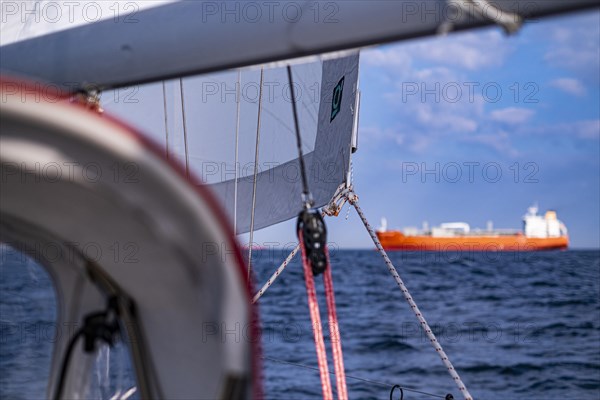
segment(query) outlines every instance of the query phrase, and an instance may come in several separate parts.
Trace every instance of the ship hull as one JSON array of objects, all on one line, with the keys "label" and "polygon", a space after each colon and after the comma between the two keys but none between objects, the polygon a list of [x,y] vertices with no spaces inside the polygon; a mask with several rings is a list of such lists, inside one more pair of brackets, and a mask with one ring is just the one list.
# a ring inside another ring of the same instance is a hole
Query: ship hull
[{"label": "ship hull", "polygon": [[396,231],[376,232],[384,249],[389,250],[420,251],[534,251],[558,249],[567,249],[569,241],[567,236],[563,236],[550,238],[533,238],[527,237],[521,234],[496,236],[466,236],[444,237],[420,236],[408,236]]}]

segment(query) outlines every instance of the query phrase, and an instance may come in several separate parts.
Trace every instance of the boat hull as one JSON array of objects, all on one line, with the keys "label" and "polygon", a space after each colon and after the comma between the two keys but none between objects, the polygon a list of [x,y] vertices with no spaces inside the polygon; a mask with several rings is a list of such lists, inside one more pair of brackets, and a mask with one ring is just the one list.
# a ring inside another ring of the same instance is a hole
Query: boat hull
[{"label": "boat hull", "polygon": [[569,241],[568,236],[564,236],[549,238],[535,238],[527,237],[521,234],[511,235],[487,236],[466,236],[444,237],[420,236],[407,236],[397,231],[376,232],[384,249],[389,250],[420,251],[533,251],[557,249],[567,249]]}]

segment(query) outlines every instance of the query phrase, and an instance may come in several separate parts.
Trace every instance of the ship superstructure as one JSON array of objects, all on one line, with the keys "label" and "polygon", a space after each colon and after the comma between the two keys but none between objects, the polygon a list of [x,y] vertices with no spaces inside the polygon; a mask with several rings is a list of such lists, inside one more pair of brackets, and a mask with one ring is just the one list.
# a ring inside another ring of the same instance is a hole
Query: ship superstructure
[{"label": "ship superstructure", "polygon": [[396,250],[461,251],[465,250],[484,251],[528,251],[550,249],[563,249],[568,247],[568,234],[566,226],[558,219],[556,211],[548,210],[543,216],[538,214],[538,206],[534,205],[528,208],[527,212],[523,217],[523,230],[507,229],[494,229],[492,221],[488,222],[486,229],[472,229],[468,223],[462,222],[448,222],[429,228],[425,222],[422,229],[410,227],[399,230],[387,230],[387,222],[384,218],[377,234],[385,249]]}]

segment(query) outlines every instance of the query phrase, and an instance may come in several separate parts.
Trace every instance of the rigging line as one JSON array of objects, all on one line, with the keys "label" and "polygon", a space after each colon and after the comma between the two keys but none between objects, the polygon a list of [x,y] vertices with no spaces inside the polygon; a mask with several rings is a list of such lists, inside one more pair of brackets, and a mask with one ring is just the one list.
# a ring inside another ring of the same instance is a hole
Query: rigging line
[{"label": "rigging line", "polygon": [[[318,113],[318,100],[308,103],[304,100],[308,97],[310,100],[310,96],[303,96],[301,95],[299,100],[302,105],[304,109],[308,111],[308,114],[315,123],[318,123],[315,113]],[[300,89],[304,88],[305,91],[309,91],[310,89],[302,79],[301,77],[297,75],[297,80],[301,82],[300,87]],[[275,102],[279,99],[285,97],[285,94],[280,96],[276,95],[273,99]],[[306,104],[313,105],[312,111]],[[301,94],[304,93],[301,89]],[[291,131],[291,128],[287,128]],[[274,115],[276,114],[271,114]]]},{"label": "rigging line", "polygon": [[180,92],[181,100],[183,125],[184,139],[185,164],[186,174],[189,178],[189,162],[188,147],[187,132],[186,115],[185,110],[184,93],[184,89],[183,82],[182,78],[179,78],[180,84]]},{"label": "rigging line", "polygon": [[374,243],[377,249],[383,258],[390,272],[403,293],[406,300],[409,304],[413,312],[419,321],[429,340],[444,364],[463,396],[465,400],[474,400],[444,351],[424,317],[405,285],[381,244],[375,233],[358,204],[358,200],[356,194],[349,192],[346,196],[349,203],[353,205]]},{"label": "rigging line", "polygon": [[165,81],[162,81],[163,100],[164,114],[165,133],[166,137],[166,157],[168,161],[170,157],[169,146],[169,137],[168,124],[167,107],[166,92]]},{"label": "rigging line", "polygon": [[[286,365],[294,366],[315,371],[320,371],[317,367],[312,366],[288,361],[274,358],[266,356],[262,356],[263,359]],[[382,382],[359,377],[348,374],[345,374],[346,378],[354,379],[355,380],[373,384],[388,388],[394,386],[391,384]],[[438,398],[444,399],[446,397],[430,393],[407,387],[401,386],[403,390],[411,392],[425,395],[433,397]],[[333,375],[334,371],[329,374]]]},{"label": "rigging line", "polygon": [[[308,104],[314,106],[312,110],[311,110],[305,101],[306,95],[305,97],[300,99],[301,102],[303,107],[307,110],[313,121],[313,122],[318,123],[317,118],[313,112],[314,112],[318,113],[319,109],[319,102],[316,98],[318,96],[315,96],[315,101],[313,102],[309,102]],[[300,76],[297,76],[298,81],[300,81],[302,85],[300,86],[305,88],[305,90],[309,90],[311,88],[307,86],[305,82],[300,75]],[[319,87],[319,92],[317,93],[320,93],[320,84]],[[308,96],[309,98],[310,100],[310,96]],[[316,80],[315,83],[317,82]]]},{"label": "rigging line", "polygon": [[300,249],[300,245],[298,243],[296,246],[280,266],[267,281],[259,291],[257,292],[252,301],[253,304],[257,302],[260,298],[279,276],[291,261]]},{"label": "rigging line", "polygon": [[[253,304],[257,302],[272,285],[285,269],[296,255],[300,248],[298,243],[296,246],[288,256],[272,275],[255,295],[252,301]],[[326,213],[323,211],[321,211],[321,216],[325,217]]]},{"label": "rigging line", "polygon": [[309,191],[304,159],[302,151],[302,144],[299,127],[299,123],[297,113],[295,93],[293,82],[291,67],[289,64],[287,68],[288,79],[290,87],[291,95],[291,99],[297,143],[297,148],[299,157],[300,169],[303,187],[302,199],[304,203],[305,208],[309,209],[312,205],[312,199]]},{"label": "rigging line", "polygon": [[235,143],[235,159],[234,164],[235,172],[234,195],[234,211],[233,209],[234,235],[238,234],[237,233],[237,211],[238,189],[238,182],[239,174],[238,167],[239,145],[239,138],[240,116],[240,107],[241,79],[241,69],[238,69],[238,76],[237,99],[237,109]]},{"label": "rigging line", "polygon": [[263,86],[264,82],[264,68],[261,68],[259,91],[259,98],[257,124],[257,130],[255,150],[254,175],[253,188],[252,203],[249,245],[248,262],[248,280],[250,280],[252,257],[252,253],[254,229],[256,198],[256,192],[258,169],[259,146],[260,142],[261,115],[262,109]]}]

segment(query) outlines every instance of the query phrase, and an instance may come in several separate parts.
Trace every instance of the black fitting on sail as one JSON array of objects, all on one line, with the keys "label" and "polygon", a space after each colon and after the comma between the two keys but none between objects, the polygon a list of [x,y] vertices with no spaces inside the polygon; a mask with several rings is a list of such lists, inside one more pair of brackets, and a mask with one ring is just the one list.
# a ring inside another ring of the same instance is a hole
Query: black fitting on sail
[{"label": "black fitting on sail", "polygon": [[301,236],[301,241],[303,244],[306,257],[311,266],[312,271],[315,276],[324,272],[328,265],[326,252],[327,232],[324,221],[320,213],[315,209],[305,209],[298,215],[297,229],[298,235]]}]

